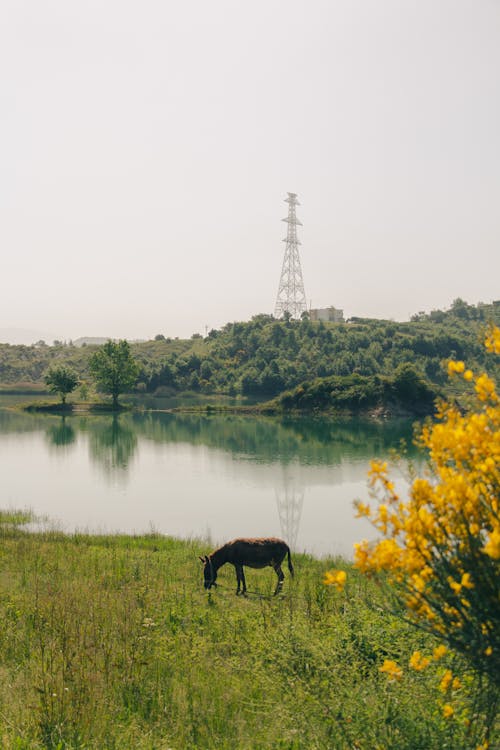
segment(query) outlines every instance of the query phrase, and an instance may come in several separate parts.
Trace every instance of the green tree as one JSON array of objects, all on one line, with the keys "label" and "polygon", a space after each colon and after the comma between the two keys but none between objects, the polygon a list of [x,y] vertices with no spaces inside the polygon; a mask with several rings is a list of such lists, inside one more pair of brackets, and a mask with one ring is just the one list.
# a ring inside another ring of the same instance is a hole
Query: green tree
[{"label": "green tree", "polygon": [[125,339],[115,342],[109,340],[93,354],[89,362],[89,369],[96,381],[98,389],[112,396],[113,407],[117,408],[119,395],[125,392],[133,387],[139,374],[139,366],[132,355],[129,344]]},{"label": "green tree", "polygon": [[79,382],[78,375],[71,369],[63,365],[51,366],[47,371],[44,377],[44,382],[52,393],[60,394],[62,404],[66,404],[66,396],[75,390]]},{"label": "green tree", "polygon": [[393,391],[397,398],[406,404],[421,405],[426,407],[427,409],[431,407],[436,397],[436,393],[425,380],[421,374],[408,361],[399,365],[396,369],[393,380]]}]

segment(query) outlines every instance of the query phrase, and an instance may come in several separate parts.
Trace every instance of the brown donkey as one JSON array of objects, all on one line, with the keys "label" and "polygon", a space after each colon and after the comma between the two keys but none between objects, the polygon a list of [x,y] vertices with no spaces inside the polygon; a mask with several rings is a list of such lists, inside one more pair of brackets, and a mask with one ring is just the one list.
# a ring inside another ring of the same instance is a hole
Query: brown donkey
[{"label": "brown donkey", "polygon": [[292,577],[294,573],[289,546],[283,540],[276,538],[238,538],[222,546],[207,556],[199,558],[204,566],[204,585],[207,590],[216,585],[217,571],[223,564],[230,563],[235,567],[237,582],[237,589],[236,594],[240,594],[240,587],[242,583],[242,593],[246,594],[246,585],[243,566],[257,568],[272,567],[278,576],[278,582],[274,593],[275,595],[282,589],[284,574],[280,565],[288,554],[288,568]]}]

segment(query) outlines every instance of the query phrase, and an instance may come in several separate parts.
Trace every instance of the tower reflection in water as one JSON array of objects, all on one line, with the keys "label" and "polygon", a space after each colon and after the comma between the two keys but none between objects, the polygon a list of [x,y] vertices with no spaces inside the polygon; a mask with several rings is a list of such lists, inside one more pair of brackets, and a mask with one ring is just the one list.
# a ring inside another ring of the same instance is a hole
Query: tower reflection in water
[{"label": "tower reflection in water", "polygon": [[290,472],[290,467],[284,467],[283,474],[283,483],[281,487],[275,489],[276,500],[282,535],[292,550],[297,549],[297,540],[303,508],[304,496],[305,492],[303,487],[299,486],[296,480]]}]

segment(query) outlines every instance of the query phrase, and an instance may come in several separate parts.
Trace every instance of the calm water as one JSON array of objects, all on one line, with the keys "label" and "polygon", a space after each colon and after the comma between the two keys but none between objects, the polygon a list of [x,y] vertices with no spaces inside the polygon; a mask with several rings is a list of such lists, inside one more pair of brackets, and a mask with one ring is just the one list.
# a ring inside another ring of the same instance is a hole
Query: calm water
[{"label": "calm water", "polygon": [[30,508],[38,515],[44,515],[64,530],[85,530],[101,532],[157,532],[183,537],[204,537],[212,545],[236,536],[284,536],[296,550],[320,554],[342,554],[350,558],[354,541],[374,536],[370,526],[363,520],[354,519],[353,499],[367,497],[366,472],[370,457],[383,457],[404,438],[411,443],[411,423],[374,424],[355,420],[342,421],[299,419],[282,420],[231,416],[200,416],[156,413],[74,417],[23,414],[0,409],[0,444],[1,508]]}]

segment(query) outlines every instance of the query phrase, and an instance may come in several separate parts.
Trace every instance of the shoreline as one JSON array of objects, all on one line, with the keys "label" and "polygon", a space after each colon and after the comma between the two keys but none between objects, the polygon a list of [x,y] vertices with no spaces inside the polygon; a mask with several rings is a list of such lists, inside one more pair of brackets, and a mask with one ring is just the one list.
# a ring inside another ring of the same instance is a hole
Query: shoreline
[{"label": "shoreline", "polygon": [[156,408],[127,403],[114,407],[106,402],[76,402],[65,404],[58,403],[36,402],[27,404],[20,402],[3,408],[12,409],[34,414],[47,414],[65,416],[73,416],[98,414],[149,413],[189,414],[202,416],[219,415],[257,416],[288,418],[297,418],[303,417],[312,418],[353,418],[357,417],[377,421],[382,421],[394,419],[420,419],[432,415],[435,411],[420,407],[411,410],[393,402],[383,403],[364,408],[351,409],[330,407],[323,409],[316,407],[309,409],[286,409],[270,401],[251,405],[190,404],[179,405],[168,408]]}]

